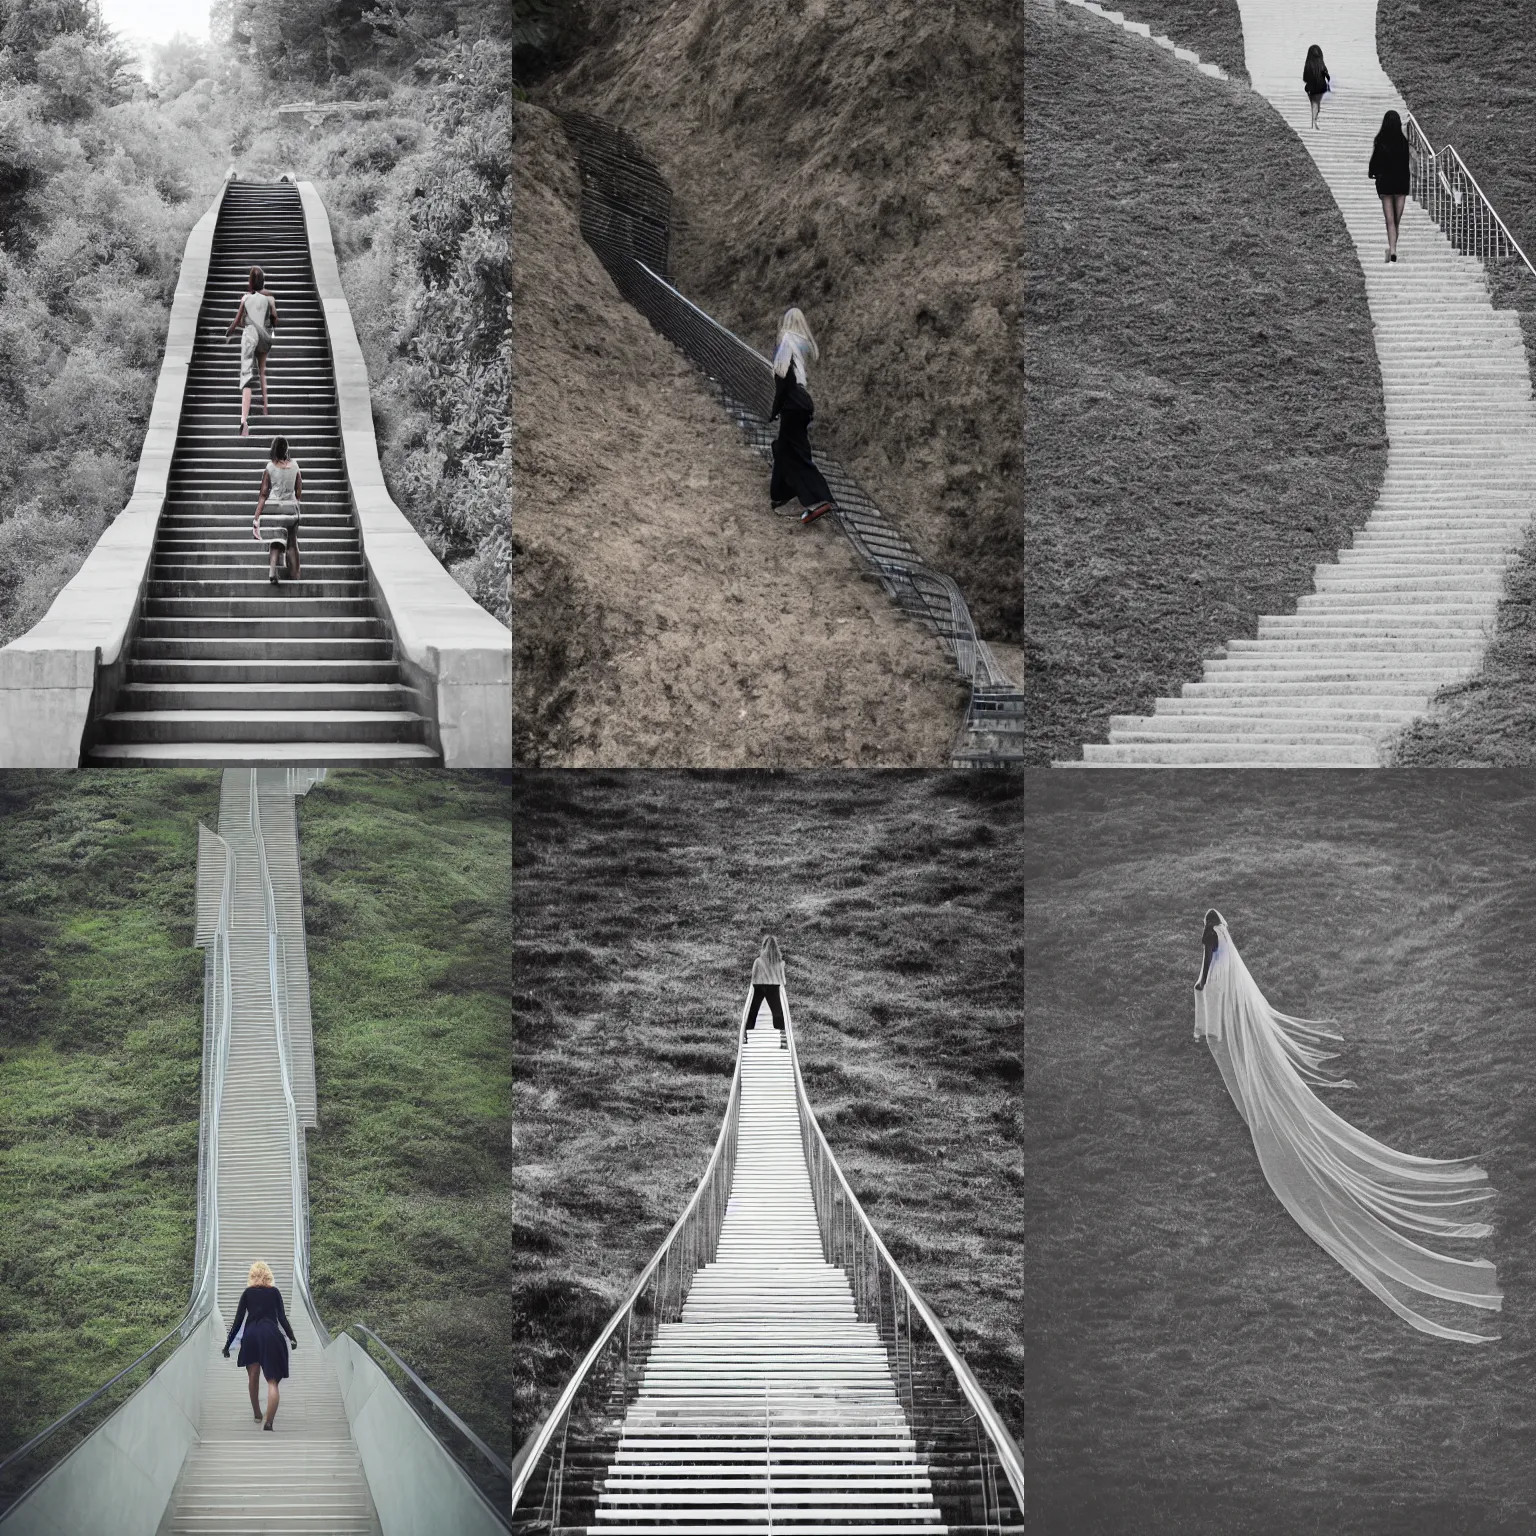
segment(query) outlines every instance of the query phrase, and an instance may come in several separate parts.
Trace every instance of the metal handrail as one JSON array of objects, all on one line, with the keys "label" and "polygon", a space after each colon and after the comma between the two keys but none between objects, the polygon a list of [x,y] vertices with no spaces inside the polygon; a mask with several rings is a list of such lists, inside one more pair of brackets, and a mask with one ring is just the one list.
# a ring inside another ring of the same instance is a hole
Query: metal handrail
[{"label": "metal handrail", "polygon": [[1410,191],[1462,254],[1477,256],[1485,261],[1517,258],[1535,278],[1536,270],[1455,148],[1448,144],[1437,151],[1411,112],[1405,112],[1405,129],[1410,151]]},{"label": "metal handrail", "polygon": [[[710,1159],[686,1208],[600,1334],[539,1429],[521,1447],[512,1464],[511,1514],[516,1524],[519,1507],[535,1473],[547,1457],[559,1459],[559,1465],[549,1468],[540,1502],[547,1503],[554,1488],[554,1513],[557,1518],[567,1436],[562,1432],[559,1452],[551,1451],[557,1431],[567,1430],[570,1411],[606,1349],[624,1325],[626,1362],[631,1344],[630,1332],[638,1306],[650,1288],[656,1293],[651,1315],[657,1317],[675,1279],[680,1300],[691,1275],[708,1257],[701,1251],[707,1246],[711,1255],[729,1193],[728,1181],[734,1165],[740,1104],[741,1057],[739,1050],[722,1126]],[[715,1224],[715,1233],[705,1246],[693,1241],[689,1254],[678,1252],[682,1245],[697,1237],[698,1220],[705,1211],[706,1193],[710,1196],[708,1212]],[[685,1278],[682,1272],[683,1264],[692,1264]]]},{"label": "metal handrail", "polygon": [[[897,1325],[896,1289],[908,1311],[909,1349],[906,1357],[910,1374],[910,1313],[915,1311],[933,1340],[981,1430],[985,1433],[1022,1517],[1025,1505],[1023,1457],[1013,1437],[934,1313],[891,1256],[843,1174],[810,1105],[799,1063],[797,1040],[787,994],[783,1003],[801,1130],[814,1197],[822,1223],[826,1260],[860,1271],[850,1276],[861,1313],[872,1304],[865,1270],[871,1255],[890,1272],[893,1334]],[[995,1488],[987,1489],[984,1477],[984,1529],[999,1529],[1003,1521]],[[854,1230],[837,1230],[833,1194],[841,1197]],[[909,1373],[904,1401],[910,1413],[915,1413],[914,1391]],[[901,1390],[899,1336],[893,1336],[897,1384]],[[883,1306],[885,1288],[877,1286],[874,1291]],[[999,1511],[996,1524],[990,1519],[992,1510]]]}]

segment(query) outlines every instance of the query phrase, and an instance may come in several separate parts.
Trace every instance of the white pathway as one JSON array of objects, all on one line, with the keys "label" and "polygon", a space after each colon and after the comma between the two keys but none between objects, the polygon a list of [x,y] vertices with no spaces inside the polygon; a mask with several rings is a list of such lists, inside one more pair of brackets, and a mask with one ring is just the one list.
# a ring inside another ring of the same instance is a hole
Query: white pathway
[{"label": "white pathway", "polygon": [[[1084,746],[1088,765],[1377,766],[1393,736],[1428,709],[1435,692],[1478,672],[1509,566],[1536,509],[1536,405],[1517,316],[1493,308],[1482,262],[1459,256],[1417,203],[1406,206],[1396,264],[1387,265],[1381,207],[1365,169],[1384,111],[1407,109],[1376,57],[1374,0],[1240,0],[1249,78],[1305,142],[1343,214],[1362,263],[1383,382],[1390,454],[1380,499],[1353,546],[1316,571],[1315,592],[1300,599],[1296,614],[1260,618],[1257,639],[1235,639],[1177,699],[1158,699],[1152,717],[1115,717],[1108,745]],[[1312,131],[1300,77],[1307,46],[1318,42],[1341,88],[1324,103],[1321,129]]]},{"label": "white pathway", "polygon": [[251,774],[259,773],[261,808],[274,887],[291,894],[298,890],[297,838],[272,835],[293,824],[292,792],[285,770],[225,770],[218,828],[237,861],[230,940],[233,1024],[218,1143],[218,1306],[228,1330],[251,1263],[260,1258],[271,1266],[300,1347],[291,1353],[291,1376],[281,1384],[275,1431],[266,1434],[252,1416],[244,1371],[217,1353],[223,1336],[210,1346],[199,1431],[160,1529],[165,1536],[375,1536],[380,1529],[332,1365],[295,1286],[292,1169],[268,967],[267,927],[250,814]]},{"label": "white pathway", "polygon": [[763,1020],[748,1036],[743,1055],[739,1147],[728,1208],[716,1257],[694,1279],[679,1322],[663,1325],[647,1362],[639,1395],[628,1410],[615,1460],[600,1491],[594,1530],[673,1536],[794,1530],[800,1536],[837,1531],[893,1536],[944,1531],[875,1327],[858,1321],[844,1271],[824,1261],[800,1134],[790,1054]]}]

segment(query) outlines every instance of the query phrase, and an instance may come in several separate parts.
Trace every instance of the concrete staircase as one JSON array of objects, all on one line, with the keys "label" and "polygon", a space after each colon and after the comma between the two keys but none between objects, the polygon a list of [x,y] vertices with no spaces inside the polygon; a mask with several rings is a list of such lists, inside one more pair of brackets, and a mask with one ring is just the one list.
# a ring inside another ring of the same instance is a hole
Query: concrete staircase
[{"label": "concrete staircase", "polygon": [[[266,1433],[251,1412],[245,1372],[216,1352],[223,1335],[214,1342],[207,1366],[197,1444],[190,1450],[160,1529],[163,1536],[378,1536],[380,1528],[334,1370],[295,1283],[293,1171],[268,964],[266,913],[255,840],[250,823],[251,770],[230,770],[223,777],[219,830],[236,860],[230,942],[232,1030],[219,1124],[217,1302],[228,1331],[251,1263],[260,1258],[270,1265],[300,1346],[291,1353],[291,1376],[282,1383],[274,1432]],[[292,794],[281,771],[266,770],[258,783],[262,822],[281,820],[283,798],[292,814]],[[268,844],[266,851],[274,882],[298,887],[297,847]]]},{"label": "concrete staircase", "polygon": [[[295,185],[234,182],[227,188],[214,237],[212,260],[149,581],[123,684],[109,712],[95,722],[89,762],[221,763],[292,762],[361,763],[404,758],[437,760],[369,591],[340,442],[335,384],[323,313],[311,269],[301,198]],[[268,584],[266,545],[251,538],[251,522],[272,435],[284,434],[303,471],[302,577]],[[252,264],[262,265],[280,316],[267,371],[272,415],[263,417],[256,391],[249,438],[239,438],[239,347],[223,333],[236,312]]]},{"label": "concrete staircase", "polygon": [[[1365,167],[1385,110],[1407,110],[1375,57],[1375,0],[1241,0],[1249,76],[1304,141],[1343,214],[1363,267],[1383,383],[1390,456],[1379,500],[1352,546],[1316,570],[1314,592],[1300,599],[1295,614],[1261,617],[1256,638],[1233,640],[1177,698],[1158,699],[1152,716],[1114,716],[1107,745],[1085,745],[1083,764],[1106,766],[1377,766],[1387,759],[1392,738],[1429,708],[1439,690],[1477,675],[1505,583],[1536,506],[1536,404],[1517,315],[1494,309],[1482,262],[1459,254],[1417,203],[1406,206],[1396,264],[1388,264],[1381,206]],[[1342,89],[1324,102],[1321,127],[1313,132],[1299,78],[1307,44],[1319,41]]]},{"label": "concrete staircase", "polygon": [[739,1142],[729,1201],[715,1258],[696,1274],[678,1322],[661,1324],[645,1364],[640,1390],[625,1416],[616,1455],[599,1487],[592,1532],[615,1530],[661,1536],[785,1529],[805,1534],[852,1530],[874,1536],[944,1530],[874,1323],[859,1323],[845,1271],[825,1261],[801,1139],[791,1059],[774,1030],[758,1025],[743,1048]]}]

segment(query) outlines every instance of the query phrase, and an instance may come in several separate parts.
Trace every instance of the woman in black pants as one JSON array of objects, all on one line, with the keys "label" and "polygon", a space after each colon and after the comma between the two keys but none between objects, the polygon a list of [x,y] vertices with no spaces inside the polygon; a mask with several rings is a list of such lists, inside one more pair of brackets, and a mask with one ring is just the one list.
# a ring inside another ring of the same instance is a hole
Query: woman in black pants
[{"label": "woman in black pants", "polygon": [[764,940],[752,972],[752,993],[748,1008],[745,1030],[750,1031],[754,1028],[762,1003],[767,1001],[774,1027],[781,1035],[780,1048],[787,1048],[787,1036],[782,1006],[782,988],[785,983],[785,967],[776,940],[770,936]]},{"label": "woman in black pants", "polygon": [[809,523],[835,508],[829,486],[814,463],[807,430],[814,415],[814,405],[808,389],[808,364],[820,355],[802,311],[791,307],[783,316],[774,360],[775,392],[770,418],[780,420],[780,431],[772,446],[771,504],[776,507],[796,498],[802,504],[801,523]]},{"label": "woman in black pants", "polygon": [[257,1261],[251,1265],[248,1276],[249,1283],[240,1298],[235,1319],[222,1352],[224,1358],[228,1358],[231,1344],[244,1323],[245,1327],[237,1363],[247,1369],[250,1398],[255,1419],[263,1420],[258,1394],[258,1373],[265,1376],[268,1386],[267,1408],[262,1428],[271,1432],[279,1403],[279,1381],[289,1375],[288,1344],[284,1343],[283,1333],[296,1349],[297,1341],[289,1324],[280,1291],[276,1287],[272,1271],[265,1262]]},{"label": "woman in black pants", "polygon": [[1400,222],[1410,188],[1410,152],[1399,114],[1390,110],[1385,113],[1382,126],[1375,138],[1367,175],[1375,180],[1385,219],[1388,243],[1386,262],[1396,262]]}]

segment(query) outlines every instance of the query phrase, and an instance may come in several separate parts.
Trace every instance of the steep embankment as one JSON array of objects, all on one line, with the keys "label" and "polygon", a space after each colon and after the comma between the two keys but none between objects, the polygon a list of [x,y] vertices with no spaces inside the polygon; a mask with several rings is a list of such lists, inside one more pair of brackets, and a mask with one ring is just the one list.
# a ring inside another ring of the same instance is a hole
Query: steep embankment
[{"label": "steep embankment", "polygon": [[951,666],[929,634],[901,618],[877,585],[860,579],[852,552],[829,522],[807,528],[768,509],[765,466],[710,396],[698,374],[620,296],[579,235],[579,178],[562,129],[541,107],[514,106],[517,239],[514,252],[513,341],[516,360],[514,491],[518,757],[545,765],[770,766],[939,763],[958,729],[963,696]]},{"label": "steep embankment", "polygon": [[673,248],[676,281],[687,294],[760,350],[771,351],[778,318],[790,303],[804,308],[821,344],[817,427],[926,558],[958,579],[985,637],[1017,644],[1024,622],[1019,376],[1023,64],[1011,0],[969,0],[935,9],[910,0],[875,6],[839,0],[734,8],[713,0],[596,0],[591,37],[576,64],[545,90],[545,100],[584,108],[619,122],[638,136],[672,183],[679,220]]},{"label": "steep embankment", "polygon": [[507,1301],[519,1347],[511,1359],[514,1436],[533,1430],[687,1202],[713,1148],[729,1089],[741,1001],[760,936],[773,931],[783,943],[807,1089],[830,1144],[885,1243],[931,1303],[1016,1435],[1024,1422],[1022,1159],[1023,778],[1016,775],[873,775],[833,773],[772,778],[643,774],[529,775],[518,783],[513,966],[516,1072],[513,1273]]},{"label": "steep embankment", "polygon": [[1386,447],[1380,377],[1359,263],[1337,207],[1302,145],[1268,105],[1241,85],[1219,83],[1087,14],[1063,7],[1026,13],[1028,203],[1026,479],[1029,511],[1028,644],[1032,761],[1078,757],[1081,742],[1105,737],[1110,714],[1148,710],[1158,694],[1176,693],[1229,638],[1255,634],[1258,615],[1291,611],[1313,575],[1367,518],[1384,471]]},{"label": "steep embankment", "polygon": [[[190,1292],[196,1220],[203,957],[192,945],[198,820],[218,824],[218,773],[115,770],[102,773],[0,775],[0,1457],[49,1423],[170,1330],[184,1313]],[[65,1450],[78,1435],[71,1428],[52,1452]],[[23,1480],[39,1469],[29,1462],[18,1469]]]},{"label": "steep embankment", "polygon": [[[213,200],[225,164],[191,113],[163,109],[110,68],[111,45],[66,32],[40,52],[8,46],[0,60],[0,644],[8,643],[39,620],[128,498],[152,401],[181,257],[189,230]],[[140,99],[120,99],[131,88]]]},{"label": "steep embankment", "polygon": [[[1378,12],[1378,46],[1382,62],[1435,146],[1454,145],[1527,255],[1536,262],[1536,114],[1536,14],[1521,0],[1447,0],[1424,9],[1408,0],[1382,0]],[[1496,632],[1478,679],[1441,697],[1432,716],[1414,727],[1397,746],[1398,762],[1428,765],[1508,765],[1536,763],[1536,537],[1533,533],[1511,570]],[[1536,361],[1536,280],[1516,262],[1493,274],[1496,302],[1520,309],[1528,356]]]}]

